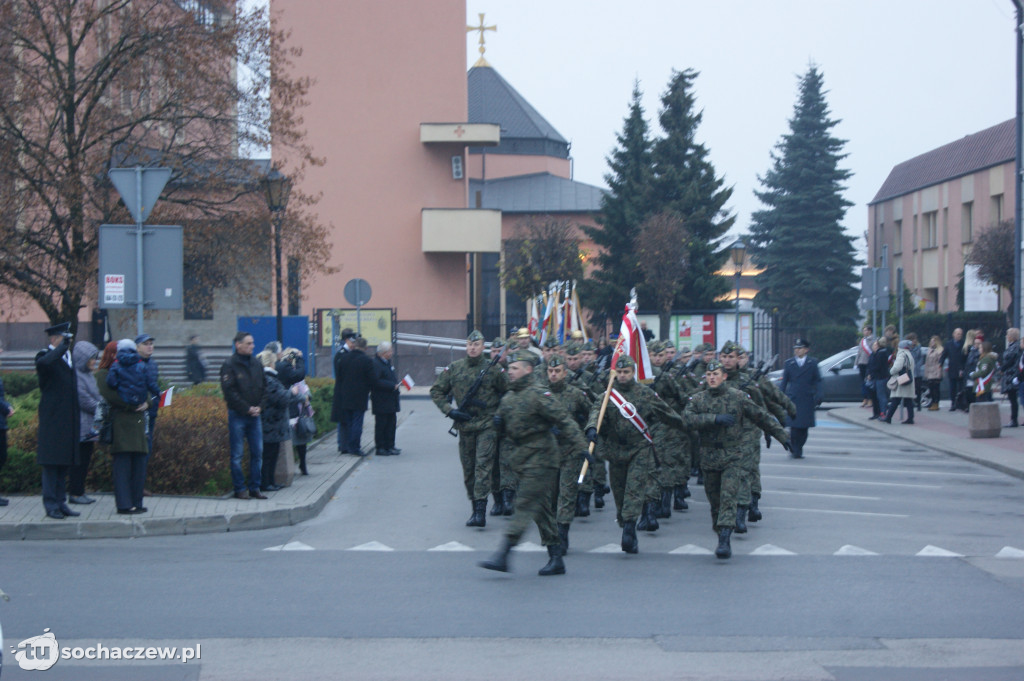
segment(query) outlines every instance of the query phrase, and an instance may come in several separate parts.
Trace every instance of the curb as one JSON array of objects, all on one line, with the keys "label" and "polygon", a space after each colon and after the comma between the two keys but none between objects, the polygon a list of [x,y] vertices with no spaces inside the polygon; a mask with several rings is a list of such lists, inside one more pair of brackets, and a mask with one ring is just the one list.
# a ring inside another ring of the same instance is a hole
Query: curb
[{"label": "curb", "polygon": [[990,468],[1019,479],[1024,479],[1024,470],[1008,466],[991,460],[979,455],[963,452],[948,446],[927,442],[923,442],[919,439],[908,436],[897,429],[881,427],[876,422],[857,420],[830,410],[829,414],[832,418],[856,425],[860,425],[877,432],[885,433],[893,437],[949,455]]}]

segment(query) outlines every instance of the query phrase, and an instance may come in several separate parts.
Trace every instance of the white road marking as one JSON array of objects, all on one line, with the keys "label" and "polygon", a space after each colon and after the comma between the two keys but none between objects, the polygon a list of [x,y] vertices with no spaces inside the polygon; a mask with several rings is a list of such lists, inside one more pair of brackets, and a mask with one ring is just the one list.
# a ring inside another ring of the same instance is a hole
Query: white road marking
[{"label": "white road marking", "polygon": [[997,558],[1024,559],[1024,550],[1019,549],[1009,546],[1005,546],[994,556]]},{"label": "white road marking", "polygon": [[515,546],[512,550],[526,552],[545,552],[547,549],[543,546],[527,541],[529,542],[524,542]]},{"label": "white road marking", "polygon": [[762,475],[762,479],[776,479],[791,480],[807,482],[870,485],[894,487],[918,488],[929,489],[941,489],[943,485],[935,485],[904,483],[847,480],[837,479],[829,479],[794,476]]},{"label": "white road marking", "polygon": [[347,549],[351,551],[394,551],[394,549],[377,541],[372,541]]},{"label": "white road marking", "polygon": [[934,557],[963,557],[963,555],[938,547],[932,545],[928,545],[916,554],[917,556]]},{"label": "white road marking", "polygon": [[844,545],[832,555],[841,556],[877,556],[877,553],[852,545]]},{"label": "white road marking", "polygon": [[712,555],[713,551],[691,544],[687,544],[668,552],[669,554],[686,555]]},{"label": "white road marking", "polygon": [[797,555],[797,554],[777,546],[770,544],[765,544],[752,551],[749,555],[774,555],[778,556],[787,555]]},{"label": "white road marking", "polygon": [[764,511],[787,511],[849,515],[870,516],[900,518],[906,518],[910,515],[902,514],[894,514],[871,512],[849,511],[842,511],[830,509],[798,508],[771,506],[764,506]]},{"label": "white road marking", "polygon": [[457,541],[452,541],[450,542],[427,549],[429,551],[474,551],[474,549]]},{"label": "white road marking", "polygon": [[[853,467],[831,466],[822,466],[800,463],[801,470],[808,469],[867,472],[874,473],[894,473],[912,475],[937,475],[966,477],[989,478],[995,478],[999,476],[974,473],[963,473],[936,471],[921,471],[905,469],[889,468],[869,468]],[[790,466],[793,464],[781,463],[766,463],[762,462],[760,467],[773,466]]]},{"label": "white road marking", "polygon": [[588,553],[618,553],[622,552],[621,546],[614,544],[607,544],[588,551]]},{"label": "white road marking", "polygon": [[789,495],[834,498],[857,500],[880,501],[881,497],[851,495],[835,494],[817,493],[771,490],[766,492],[773,496],[778,494]]}]

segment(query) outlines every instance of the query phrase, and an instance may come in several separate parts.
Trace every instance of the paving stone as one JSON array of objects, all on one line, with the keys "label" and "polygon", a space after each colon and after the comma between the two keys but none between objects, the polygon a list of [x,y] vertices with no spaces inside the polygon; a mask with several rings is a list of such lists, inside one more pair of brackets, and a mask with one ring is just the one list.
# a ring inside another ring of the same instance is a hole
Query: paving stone
[{"label": "paving stone", "polygon": [[262,528],[269,528],[287,526],[292,524],[291,517],[291,508],[280,508],[262,512]]},{"label": "paving stone", "polygon": [[15,524],[0,524],[0,541],[5,540],[20,540],[24,539],[23,532],[23,525]]},{"label": "paving stone", "polygon": [[135,528],[135,536],[151,536],[174,535],[181,535],[186,534],[186,518],[148,518],[142,521],[137,522]]},{"label": "paving stone", "polygon": [[184,518],[185,526],[185,534],[211,533],[214,532],[224,532],[228,531],[228,520],[227,516],[218,514]]},{"label": "paving stone", "polygon": [[95,521],[77,523],[79,526],[79,537],[87,539],[100,538],[129,538],[134,536],[135,532],[132,521],[128,520],[93,520]]},{"label": "paving stone", "polygon": [[234,513],[227,518],[228,526],[227,531],[245,531],[262,529],[262,512],[256,511],[254,512],[246,512]]},{"label": "paving stone", "polygon": [[73,521],[62,521],[52,520],[49,522],[40,522],[26,523],[22,525],[24,538],[34,540],[40,539],[44,540],[57,539],[76,539],[79,537],[78,530],[78,524]]}]

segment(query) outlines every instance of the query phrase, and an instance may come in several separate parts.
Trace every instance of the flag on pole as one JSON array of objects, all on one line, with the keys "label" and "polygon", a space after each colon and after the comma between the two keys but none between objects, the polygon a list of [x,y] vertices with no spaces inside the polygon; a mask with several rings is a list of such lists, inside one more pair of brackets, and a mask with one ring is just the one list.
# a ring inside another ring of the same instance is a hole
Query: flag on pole
[{"label": "flag on pole", "polygon": [[618,357],[623,354],[630,356],[636,364],[635,377],[637,381],[651,380],[654,378],[652,366],[643,334],[635,314],[635,299],[626,306],[622,320],[620,331],[622,341],[612,359],[610,366],[614,369]]},{"label": "flag on pole", "polygon": [[415,384],[410,374],[406,374],[404,378],[402,379],[401,384],[403,386],[408,390],[411,390]]},{"label": "flag on pole", "polygon": [[162,392],[160,396],[159,407],[161,408],[171,406],[174,388],[173,385],[166,390]]},{"label": "flag on pole", "polygon": [[554,336],[557,327],[558,307],[558,301],[557,288],[550,286],[548,294],[544,320],[541,323],[541,329],[539,342],[542,346],[549,336]]},{"label": "flag on pole", "polygon": [[538,306],[538,297],[536,296],[531,297],[529,313],[528,331],[530,338],[536,338],[538,333],[540,322]]}]

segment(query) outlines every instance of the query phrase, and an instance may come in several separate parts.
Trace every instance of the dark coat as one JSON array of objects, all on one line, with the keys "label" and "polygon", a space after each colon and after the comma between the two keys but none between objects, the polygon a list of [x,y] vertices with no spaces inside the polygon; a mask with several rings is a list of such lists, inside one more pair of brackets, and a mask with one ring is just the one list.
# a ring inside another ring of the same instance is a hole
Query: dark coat
[{"label": "dark coat", "polygon": [[148,453],[148,444],[146,432],[146,423],[147,415],[145,411],[137,411],[137,405],[131,405],[123,400],[118,391],[110,387],[107,381],[108,369],[100,369],[95,372],[95,381],[103,398],[109,405],[111,412],[113,441],[110,447],[111,453]]},{"label": "dark coat", "polygon": [[304,379],[306,375],[306,368],[304,358],[296,356],[291,360],[283,359],[276,363],[275,368],[278,378],[285,388],[289,388],[296,383]]},{"label": "dark coat", "polygon": [[7,430],[7,419],[12,406],[6,401],[3,383],[2,379],[0,379],[0,430]]},{"label": "dark coat", "polygon": [[963,341],[958,342],[951,339],[944,345],[944,360],[948,360],[948,375],[954,378],[960,378],[964,368],[965,356],[962,351]]},{"label": "dark coat", "polygon": [[79,463],[80,419],[76,371],[65,362],[64,355],[69,349],[69,343],[65,340],[57,348],[41,350],[34,359],[41,393],[38,410],[39,420],[37,439],[37,464],[66,466]]},{"label": "dark coat", "polygon": [[368,404],[368,398],[375,381],[374,376],[373,362],[362,350],[354,349],[340,355],[340,361],[335,363],[337,370],[331,420],[339,423],[341,411],[366,411]]},{"label": "dark coat", "polygon": [[399,392],[394,387],[399,383],[390,361],[376,355],[372,361],[374,372],[374,383],[371,393],[372,414],[392,414],[400,411],[400,401]]},{"label": "dark coat", "polygon": [[265,380],[262,364],[253,356],[249,356],[247,362],[245,357],[235,352],[223,364],[220,371],[221,386],[223,395],[229,409],[234,411],[241,416],[247,416],[249,408],[262,405],[265,389]]},{"label": "dark coat", "polygon": [[195,384],[201,383],[205,381],[206,369],[206,365],[200,353],[199,346],[195,344],[190,344],[187,349],[186,354],[186,370],[189,381]]},{"label": "dark coat", "polygon": [[892,351],[887,347],[883,347],[874,352],[869,358],[868,367],[868,373],[871,380],[876,381],[887,381],[890,375],[888,361]]},{"label": "dark coat", "polygon": [[782,378],[780,387],[796,406],[797,415],[789,420],[789,426],[799,428],[809,428],[815,426],[815,409],[822,396],[821,378],[817,360],[807,355],[803,367],[798,366],[795,358],[788,358],[784,364]]},{"label": "dark coat", "polygon": [[283,442],[291,439],[292,432],[289,420],[289,406],[299,400],[298,396],[291,393],[278,378],[276,371],[265,370],[266,386],[261,413],[261,419],[263,440],[270,443]]},{"label": "dark coat", "polygon": [[1017,369],[1021,351],[1019,341],[1012,341],[1007,347],[1000,359],[999,368],[1002,374],[1002,393],[1016,388],[1012,381],[1019,376]]}]

